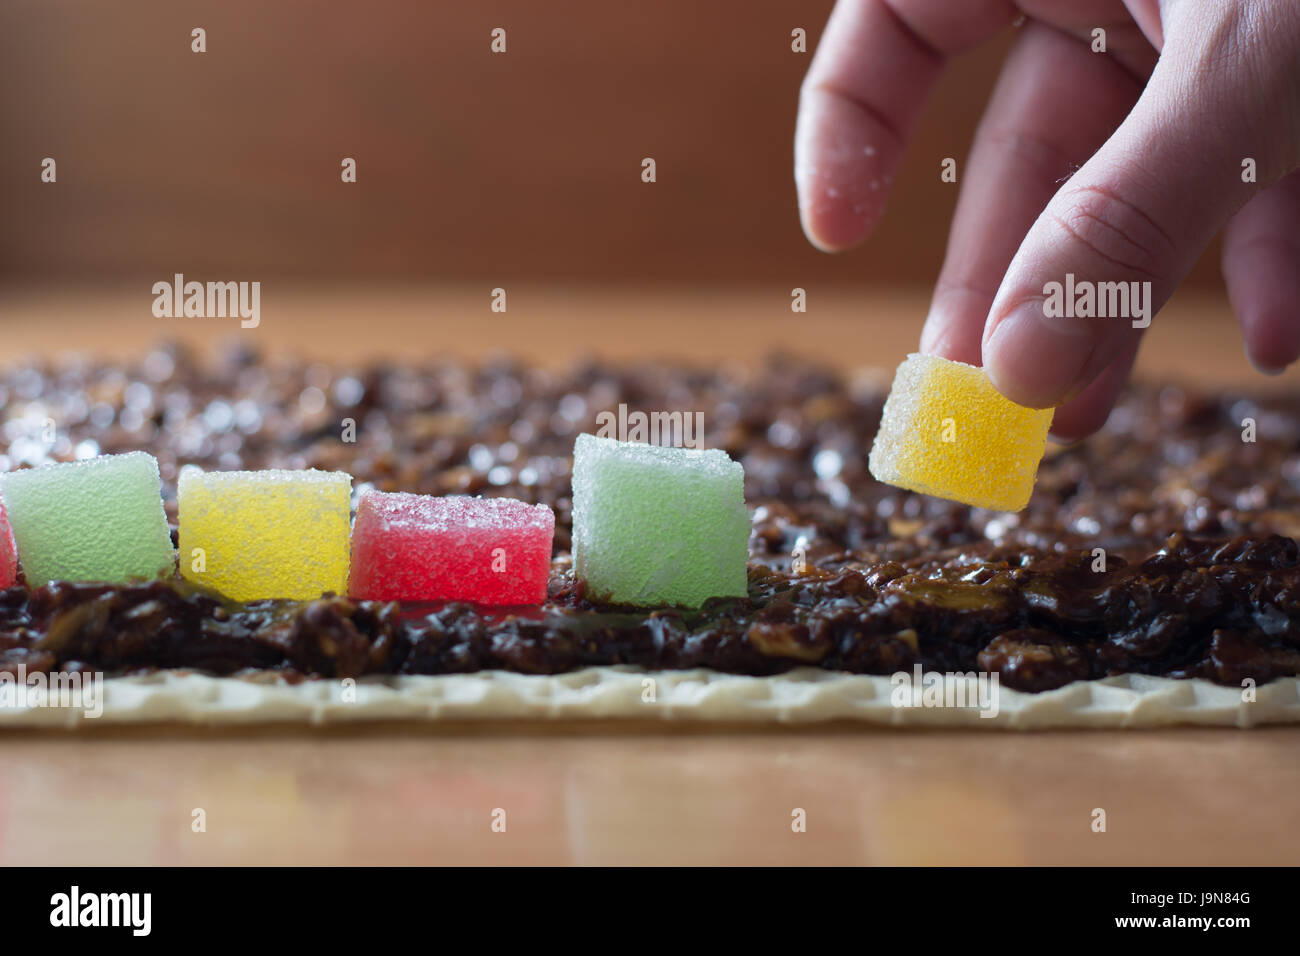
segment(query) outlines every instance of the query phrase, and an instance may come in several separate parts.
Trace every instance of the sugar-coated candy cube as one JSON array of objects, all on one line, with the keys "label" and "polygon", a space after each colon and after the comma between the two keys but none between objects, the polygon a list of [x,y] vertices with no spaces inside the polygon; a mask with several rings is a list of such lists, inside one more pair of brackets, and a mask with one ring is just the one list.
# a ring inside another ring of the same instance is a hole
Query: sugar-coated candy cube
[{"label": "sugar-coated candy cube", "polygon": [[641,606],[674,605],[697,607],[709,598],[743,596],[747,593],[747,561],[750,520],[743,496],[743,468],[723,451],[662,447],[581,434],[575,444],[573,474],[573,553],[575,574],[585,582],[586,594],[600,601]]},{"label": "sugar-coated candy cube", "polygon": [[2,501],[0,501],[0,589],[5,589],[15,585],[17,576],[17,568],[16,547],[13,536]]},{"label": "sugar-coated candy cube", "polygon": [[982,369],[932,355],[912,354],[899,367],[884,408],[881,423],[869,457],[869,471],[879,481],[910,490],[994,510],[1019,511],[1028,504],[1054,412],[1050,409],[1032,409],[1012,403],[996,390]]},{"label": "sugar-coated candy cube", "polygon": [[24,575],[29,587],[39,587],[55,580],[126,583],[132,579],[152,579],[173,570],[174,554],[160,491],[158,460],[142,451],[8,472],[0,478],[0,487]]},{"label": "sugar-coated candy cube", "polygon": [[351,476],[341,472],[280,470],[212,472],[186,466],[178,479],[179,566],[183,577],[237,600],[286,599],[311,600],[328,591],[345,595],[348,582]]},{"label": "sugar-coated candy cube", "polygon": [[549,507],[507,498],[440,497],[366,490],[360,495],[352,537],[350,596],[361,599],[472,601],[488,605],[540,604],[546,599],[556,516]]}]

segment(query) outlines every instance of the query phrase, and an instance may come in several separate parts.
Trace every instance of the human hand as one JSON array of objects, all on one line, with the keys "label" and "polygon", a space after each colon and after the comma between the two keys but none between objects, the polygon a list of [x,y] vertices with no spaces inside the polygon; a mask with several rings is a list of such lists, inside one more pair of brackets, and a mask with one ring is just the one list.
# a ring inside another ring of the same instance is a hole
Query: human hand
[{"label": "human hand", "polygon": [[[928,94],[947,57],[984,43],[1022,11],[1027,18],[1005,63],[965,164],[948,246],[921,339],[921,350],[984,367],[997,388],[1015,402],[1034,407],[1057,406],[1052,433],[1067,440],[1099,429],[1128,377],[1142,332],[1128,318],[1048,318],[1043,307],[1048,283],[1067,281],[1149,283],[1151,313],[1163,305],[1220,228],[1225,227],[1222,268],[1249,358],[1262,371],[1278,372],[1300,357],[1300,2],[1291,0],[838,0],[802,87],[795,140],[795,174],[802,224],[811,242],[830,252],[864,240],[882,214],[888,190]],[[1106,53],[1092,52],[1095,28],[1105,30]],[[1254,162],[1254,182],[1243,174],[1247,159]]]}]

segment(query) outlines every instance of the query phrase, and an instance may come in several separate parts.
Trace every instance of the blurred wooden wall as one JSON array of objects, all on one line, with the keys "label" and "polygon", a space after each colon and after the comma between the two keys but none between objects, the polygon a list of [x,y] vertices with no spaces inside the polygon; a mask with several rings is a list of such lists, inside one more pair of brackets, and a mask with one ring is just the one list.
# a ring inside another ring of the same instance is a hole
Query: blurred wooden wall
[{"label": "blurred wooden wall", "polygon": [[[637,4],[588,0],[328,0],[132,0],[7,0],[0,8],[0,273],[8,281],[154,280],[179,271],[197,278],[252,279],[284,275],[375,278],[598,280],[933,282],[957,188],[938,181],[941,157],[963,157],[1011,31],[985,50],[956,62],[939,88],[878,234],[862,250],[835,258],[812,251],[798,228],[792,178],[792,136],[799,83],[810,58],[790,51],[790,30],[803,26],[813,49],[832,0],[658,0]],[[57,159],[58,184],[40,183],[40,162],[46,155]],[[642,184],[639,163],[648,155],[657,161],[658,182]],[[340,183],[340,160],[358,160],[358,184]],[[492,28],[507,29],[507,54],[489,52]],[[192,54],[190,30],[207,30],[207,53]]]}]

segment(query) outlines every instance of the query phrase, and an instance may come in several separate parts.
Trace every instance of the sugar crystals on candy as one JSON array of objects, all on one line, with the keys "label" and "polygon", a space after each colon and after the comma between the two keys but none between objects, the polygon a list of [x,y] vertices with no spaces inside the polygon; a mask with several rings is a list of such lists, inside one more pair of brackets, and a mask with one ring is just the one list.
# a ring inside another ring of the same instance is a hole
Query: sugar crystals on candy
[{"label": "sugar crystals on candy", "polygon": [[40,587],[54,580],[124,584],[133,578],[150,579],[172,571],[174,555],[160,491],[158,460],[142,451],[8,472],[0,477],[0,486],[24,575],[29,587]]},{"label": "sugar crystals on candy", "polygon": [[899,366],[882,414],[882,420],[869,457],[869,470],[876,480],[910,490],[994,510],[1019,511],[1028,504],[1053,414],[1053,409],[1030,409],[1011,402],[996,390],[982,369],[931,355],[912,354]]},{"label": "sugar crystals on candy", "polygon": [[489,605],[541,604],[546,598],[556,517],[549,507],[507,498],[439,497],[367,490],[360,495],[353,532],[350,595],[360,599],[393,600],[460,600]]},{"label": "sugar crystals on candy", "polygon": [[349,559],[351,476],[341,472],[275,470],[210,472],[191,466],[182,469],[178,482],[179,564],[182,576],[239,601],[279,598],[305,600],[319,598],[323,592],[346,593]]},{"label": "sugar crystals on candy", "polygon": [[580,434],[575,445],[573,475],[573,551],[575,576],[585,581],[586,593],[599,601],[640,606],[671,605],[698,607],[708,598],[742,596],[747,593],[747,546],[751,523],[743,498],[743,467],[722,451],[661,447]]}]

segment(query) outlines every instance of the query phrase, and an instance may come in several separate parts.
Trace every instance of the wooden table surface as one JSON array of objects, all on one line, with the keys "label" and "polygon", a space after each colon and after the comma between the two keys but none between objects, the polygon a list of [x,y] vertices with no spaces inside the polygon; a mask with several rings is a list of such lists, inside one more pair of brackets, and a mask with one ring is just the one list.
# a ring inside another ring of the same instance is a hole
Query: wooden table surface
[{"label": "wooden table surface", "polygon": [[[838,725],[815,729],[679,728],[640,725],[503,723],[331,730],[98,730],[89,734],[13,732],[0,735],[0,864],[214,863],[405,864],[443,863],[1292,864],[1300,863],[1300,728],[1037,733],[897,731]],[[94,354],[132,355],[163,336],[205,344],[234,335],[269,350],[288,349],[346,361],[433,351],[475,358],[503,349],[552,365],[580,353],[627,358],[647,355],[747,362],[780,347],[846,367],[894,364],[913,347],[925,305],[923,293],[853,295],[809,288],[809,314],[791,316],[788,290],[510,289],[507,314],[488,312],[489,287],[368,291],[288,283],[264,290],[261,326],[241,333],[228,319],[154,319],[147,291],[92,290],[54,295],[0,289],[0,329],[8,362],[69,347]],[[1230,315],[1221,301],[1177,298],[1151,329],[1139,373],[1229,384],[1264,384],[1246,364]],[[791,832],[796,808],[807,813],[806,833]],[[1091,828],[1095,808],[1107,811],[1106,833]],[[197,808],[205,813],[206,832],[194,832],[190,823]],[[492,830],[496,810],[505,810],[505,833]],[[1298,385],[1292,372],[1270,387]]]}]

